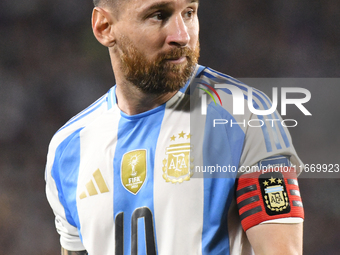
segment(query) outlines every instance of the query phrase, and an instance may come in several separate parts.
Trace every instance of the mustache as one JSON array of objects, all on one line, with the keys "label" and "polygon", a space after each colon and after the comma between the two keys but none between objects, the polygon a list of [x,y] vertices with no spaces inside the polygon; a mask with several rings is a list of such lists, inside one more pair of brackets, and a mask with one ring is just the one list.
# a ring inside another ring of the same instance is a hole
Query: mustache
[{"label": "mustache", "polygon": [[159,54],[157,58],[158,61],[156,62],[159,62],[170,59],[177,59],[181,57],[189,57],[193,55],[193,50],[187,47],[183,47],[185,48],[174,48],[166,52],[162,53]]}]

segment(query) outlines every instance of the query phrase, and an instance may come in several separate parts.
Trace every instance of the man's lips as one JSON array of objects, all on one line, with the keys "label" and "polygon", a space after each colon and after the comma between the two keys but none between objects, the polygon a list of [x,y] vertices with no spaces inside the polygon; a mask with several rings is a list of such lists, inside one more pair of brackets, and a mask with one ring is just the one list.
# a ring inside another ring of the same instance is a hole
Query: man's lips
[{"label": "man's lips", "polygon": [[177,64],[182,63],[186,61],[186,56],[182,56],[178,57],[173,57],[165,59],[166,61]]}]

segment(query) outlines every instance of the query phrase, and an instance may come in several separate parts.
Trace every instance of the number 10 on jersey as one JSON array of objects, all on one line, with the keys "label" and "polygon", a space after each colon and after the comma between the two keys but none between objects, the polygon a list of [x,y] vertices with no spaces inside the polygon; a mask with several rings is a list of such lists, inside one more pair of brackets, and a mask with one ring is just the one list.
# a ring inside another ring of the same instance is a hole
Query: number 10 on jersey
[{"label": "number 10 on jersey", "polygon": [[[142,207],[136,209],[133,213],[131,219],[131,255],[138,255],[138,218],[144,218],[145,235],[146,249],[146,255],[156,255],[155,240],[153,224],[153,217],[152,213],[150,209],[146,207]],[[116,215],[115,222],[115,255],[124,255],[124,212],[120,212],[120,213]],[[139,241],[144,241],[143,239]]]}]

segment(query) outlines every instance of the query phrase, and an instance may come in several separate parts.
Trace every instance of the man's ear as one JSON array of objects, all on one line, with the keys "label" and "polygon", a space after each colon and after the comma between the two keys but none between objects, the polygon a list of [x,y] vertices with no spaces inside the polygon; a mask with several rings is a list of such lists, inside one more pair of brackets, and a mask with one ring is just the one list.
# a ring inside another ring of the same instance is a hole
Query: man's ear
[{"label": "man's ear", "polygon": [[92,17],[92,26],[93,32],[97,40],[103,45],[107,47],[110,47],[115,45],[116,39],[113,30],[113,18],[110,13],[99,7],[95,7],[93,10]]}]

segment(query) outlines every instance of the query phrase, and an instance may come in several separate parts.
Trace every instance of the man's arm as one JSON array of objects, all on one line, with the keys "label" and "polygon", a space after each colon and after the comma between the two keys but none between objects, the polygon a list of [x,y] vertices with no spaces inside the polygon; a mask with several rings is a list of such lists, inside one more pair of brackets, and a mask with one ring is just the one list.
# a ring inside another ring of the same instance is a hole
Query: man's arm
[{"label": "man's arm", "polygon": [[87,251],[83,250],[85,251],[69,251],[63,248],[61,248],[61,255],[88,255]]},{"label": "man's arm", "polygon": [[303,223],[289,224],[271,224],[262,224],[255,226],[251,228],[246,231],[247,236],[253,248],[256,255],[265,255],[269,254],[282,255],[302,255],[303,245]]}]

